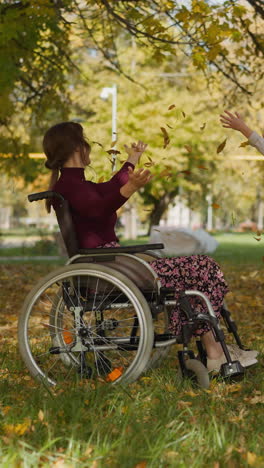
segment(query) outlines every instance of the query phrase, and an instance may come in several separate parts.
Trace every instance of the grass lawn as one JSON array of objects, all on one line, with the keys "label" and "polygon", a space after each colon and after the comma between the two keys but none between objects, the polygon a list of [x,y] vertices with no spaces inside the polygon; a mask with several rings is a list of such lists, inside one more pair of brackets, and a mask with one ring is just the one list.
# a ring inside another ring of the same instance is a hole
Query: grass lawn
[{"label": "grass lawn", "polygon": [[[105,468],[185,468],[193,467],[217,468],[264,467],[263,440],[264,371],[263,360],[264,284],[262,255],[262,241],[256,242],[251,234],[223,234],[215,236],[222,243],[213,255],[221,265],[230,285],[227,302],[239,327],[241,338],[248,346],[261,350],[259,364],[248,371],[243,379],[234,383],[213,380],[209,391],[193,387],[189,381],[182,382],[178,377],[176,352],[179,347],[173,346],[169,355],[157,369],[150,371],[133,384],[122,386],[113,386],[89,380],[83,380],[73,387],[65,386],[48,390],[32,379],[23,365],[17,350],[17,315],[26,295],[39,279],[55,268],[57,264],[45,263],[4,263],[0,265],[1,302],[0,329],[1,340],[0,357],[1,361],[0,374],[0,467]],[[136,243],[145,243],[143,238]]]}]

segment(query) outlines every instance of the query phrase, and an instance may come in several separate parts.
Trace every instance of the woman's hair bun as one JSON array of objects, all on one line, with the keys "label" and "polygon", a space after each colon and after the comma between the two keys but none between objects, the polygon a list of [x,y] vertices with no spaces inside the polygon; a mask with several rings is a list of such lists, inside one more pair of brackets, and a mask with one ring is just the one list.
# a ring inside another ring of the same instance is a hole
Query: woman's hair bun
[{"label": "woman's hair bun", "polygon": [[56,170],[54,169],[58,170],[59,168],[58,161],[55,161],[52,163],[47,160],[45,163],[45,167],[51,170]]}]

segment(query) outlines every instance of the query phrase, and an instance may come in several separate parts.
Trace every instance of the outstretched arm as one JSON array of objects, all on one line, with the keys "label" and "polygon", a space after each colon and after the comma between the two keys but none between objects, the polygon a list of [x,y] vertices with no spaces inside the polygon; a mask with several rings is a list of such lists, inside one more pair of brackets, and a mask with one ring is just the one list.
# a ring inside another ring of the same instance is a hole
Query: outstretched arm
[{"label": "outstretched arm", "polygon": [[225,111],[225,115],[220,115],[220,120],[224,128],[231,128],[241,132],[248,140],[250,145],[251,145],[258,149],[259,152],[264,155],[264,138],[247,126],[240,114],[235,111],[235,115],[229,112],[230,111]]},{"label": "outstretched arm", "polygon": [[225,114],[220,115],[220,120],[224,128],[231,128],[235,130],[239,131],[247,138],[249,138],[253,130],[248,127],[242,117],[239,113],[235,112],[235,115],[228,111],[225,111]]}]

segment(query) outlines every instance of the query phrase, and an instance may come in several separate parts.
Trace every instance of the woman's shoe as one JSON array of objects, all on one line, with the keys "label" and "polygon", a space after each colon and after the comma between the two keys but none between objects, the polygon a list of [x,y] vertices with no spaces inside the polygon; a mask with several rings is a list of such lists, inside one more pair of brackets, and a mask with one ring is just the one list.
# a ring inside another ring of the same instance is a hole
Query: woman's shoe
[{"label": "woman's shoe", "polygon": [[256,350],[250,350],[246,351],[240,348],[239,347],[237,344],[229,344],[228,346],[227,344],[228,351],[233,353],[233,355],[237,357],[237,360],[239,360],[239,357],[242,355],[240,354],[246,352],[247,354],[247,356],[249,356],[253,358],[255,358],[258,356],[259,352]]},{"label": "woman's shoe", "polygon": [[[238,354],[237,349],[234,353],[233,351],[230,347],[230,345],[228,345],[228,347],[230,355],[232,361],[237,361],[237,359],[244,368],[249,367],[257,363],[258,362],[256,358],[251,355],[250,356],[251,351],[247,351],[241,350],[239,347],[240,352]],[[216,359],[211,359],[207,358],[207,366],[208,372],[213,372],[211,371],[219,372],[222,364],[226,363],[227,361],[225,356],[224,353],[223,354],[220,358]]]}]

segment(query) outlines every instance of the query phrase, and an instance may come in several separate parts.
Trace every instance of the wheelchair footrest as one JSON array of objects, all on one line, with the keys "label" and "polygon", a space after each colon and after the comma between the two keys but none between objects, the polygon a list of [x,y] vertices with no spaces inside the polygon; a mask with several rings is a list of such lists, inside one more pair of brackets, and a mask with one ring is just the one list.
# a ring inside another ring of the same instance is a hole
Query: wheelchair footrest
[{"label": "wheelchair footrest", "polygon": [[223,378],[238,377],[236,376],[243,375],[245,371],[245,369],[244,368],[239,361],[233,361],[229,363],[227,362],[221,365],[220,374]]}]

